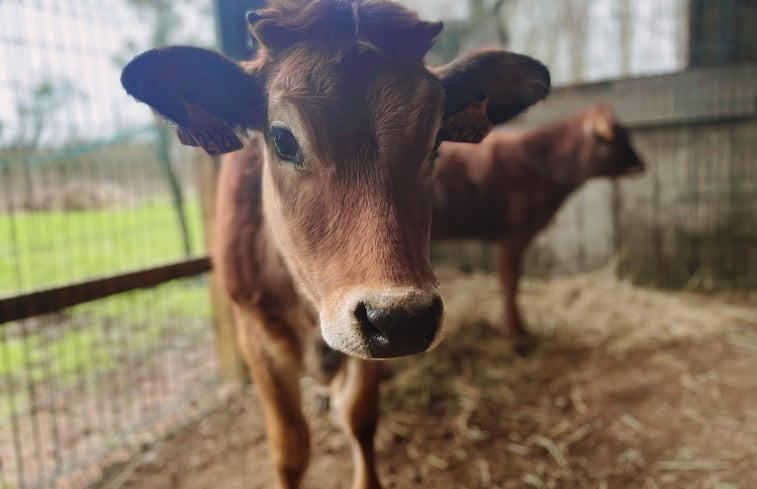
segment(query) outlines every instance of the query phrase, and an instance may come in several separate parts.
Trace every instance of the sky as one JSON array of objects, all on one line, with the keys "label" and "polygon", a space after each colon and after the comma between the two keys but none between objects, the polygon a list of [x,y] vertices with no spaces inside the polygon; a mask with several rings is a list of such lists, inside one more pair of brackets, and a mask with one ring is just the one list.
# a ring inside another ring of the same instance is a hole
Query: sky
[{"label": "sky", "polygon": [[[139,51],[148,48],[149,23],[135,15],[124,0],[0,0],[0,147],[28,132],[20,122],[17,111],[18,103],[31,103],[31,91],[46,79],[58,87],[70,87],[59,107],[50,107],[46,115],[43,141],[48,144],[58,144],[74,140],[92,140],[109,138],[120,131],[151,123],[150,109],[129,99],[120,86],[119,77],[123,62]],[[508,26],[512,50],[532,55],[546,62],[550,66],[555,84],[570,82],[568,29],[555,6],[560,0],[508,0],[498,19]],[[687,0],[632,0],[630,72],[635,75],[671,71],[682,67],[680,41],[684,8]],[[583,22],[588,30],[584,48],[586,81],[620,76],[617,0],[589,0],[589,8]],[[187,43],[205,46],[215,44],[214,21],[208,10],[211,0],[194,0],[200,3],[205,2],[205,12],[187,4],[183,9],[184,27],[178,38]],[[423,18],[431,20],[454,20],[468,16],[467,2],[460,0],[401,0],[404,4],[417,9]],[[136,41],[140,48],[129,51],[126,47],[129,40]]]},{"label": "sky", "polygon": [[[139,51],[146,49],[150,33],[149,23],[137,16],[124,0],[0,0],[0,125],[0,145],[4,145],[28,131],[19,120],[17,109],[19,103],[32,103],[30,94],[42,82],[48,80],[59,90],[66,86],[65,101],[59,108],[52,107],[46,119],[43,140],[50,145],[73,139],[88,140],[109,138],[119,131],[150,123],[151,117],[149,109],[129,98],[120,86],[120,73],[123,63]],[[209,16],[202,18],[196,10],[186,9],[185,32],[178,36],[190,43],[203,45],[214,44],[214,20]],[[130,39],[138,45],[138,49],[127,48]]]}]

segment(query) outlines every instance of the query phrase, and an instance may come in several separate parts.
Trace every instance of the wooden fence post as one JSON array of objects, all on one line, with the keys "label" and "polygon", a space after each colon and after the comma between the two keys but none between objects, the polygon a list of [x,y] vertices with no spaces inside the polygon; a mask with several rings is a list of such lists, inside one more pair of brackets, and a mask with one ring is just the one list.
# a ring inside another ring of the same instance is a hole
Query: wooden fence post
[{"label": "wooden fence post", "polygon": [[[237,345],[237,338],[233,319],[231,303],[221,285],[217,273],[212,269],[209,275],[209,285],[218,362],[222,377],[227,380],[247,380],[242,358]],[[217,179],[220,168],[220,158],[207,155],[196,150],[195,164],[198,192],[200,196],[206,246],[209,254],[213,248],[213,234],[215,215]]]}]

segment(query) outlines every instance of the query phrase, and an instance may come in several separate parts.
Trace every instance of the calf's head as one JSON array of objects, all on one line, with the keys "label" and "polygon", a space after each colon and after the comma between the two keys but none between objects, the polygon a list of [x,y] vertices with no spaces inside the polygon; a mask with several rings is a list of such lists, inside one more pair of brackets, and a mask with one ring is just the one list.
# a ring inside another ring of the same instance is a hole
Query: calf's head
[{"label": "calf's head", "polygon": [[587,154],[585,161],[587,176],[624,176],[641,174],[644,170],[644,163],[633,146],[630,137],[629,130],[618,121],[611,108],[605,105],[596,105],[587,109],[579,115],[586,142]]},{"label": "calf's head", "polygon": [[492,126],[520,113],[549,92],[549,74],[536,60],[503,51],[481,52],[434,70],[426,67],[422,60],[442,25],[424,22],[402,7],[385,1],[284,1],[248,15],[251,31],[260,45],[256,60],[239,65],[216,53],[191,47],[169,47],[149,51],[135,58],[123,71],[122,82],[127,91],[176,124],[179,137],[185,144],[198,145],[213,154],[239,149],[245,130],[257,130],[266,135],[268,149],[263,172],[263,206],[269,230],[293,276],[318,312],[322,334],[331,347],[363,358],[385,358],[421,352],[434,346],[441,339],[443,308],[429,260],[429,243],[434,151],[441,140],[479,142]]}]

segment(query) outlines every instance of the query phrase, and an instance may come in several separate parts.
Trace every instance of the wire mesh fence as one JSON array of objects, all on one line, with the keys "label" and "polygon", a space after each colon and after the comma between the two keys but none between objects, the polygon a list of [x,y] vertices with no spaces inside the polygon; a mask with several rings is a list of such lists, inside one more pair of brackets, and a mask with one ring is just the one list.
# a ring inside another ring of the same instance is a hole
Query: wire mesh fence
[{"label": "wire mesh fence", "polygon": [[[179,228],[178,214],[164,180],[156,151],[155,130],[145,129],[132,134],[121,134],[122,141],[108,141],[87,146],[76,146],[46,153],[39,151],[22,158],[4,155],[2,161],[3,212],[0,216],[0,261],[0,292],[5,295],[161,263],[184,256],[184,244]],[[204,250],[199,206],[191,191],[182,207],[183,214],[188,223],[190,244],[198,253]],[[185,191],[191,190],[191,172],[184,172]],[[33,182],[26,186],[27,178]]]},{"label": "wire mesh fence", "polygon": [[[155,2],[66,0],[9,0],[0,2],[0,299],[175,262],[205,254],[201,205],[190,157],[166,139],[165,127],[156,126],[150,112],[129,100],[119,85],[122,62],[163,35],[166,41],[176,39],[182,30],[198,29],[197,44],[209,43],[214,31],[209,2],[195,1],[182,17],[169,18],[176,12]],[[164,283],[148,290],[129,292],[20,320],[6,321],[0,306],[0,488],[84,487],[128,459],[130,453],[206,408],[218,379],[206,274]],[[176,28],[158,32],[166,19]],[[167,17],[157,18],[156,7]]]},{"label": "wire mesh fence", "polygon": [[6,325],[0,334],[1,367],[0,452],[3,462],[3,480],[12,487],[79,487],[100,477],[109,466],[123,463],[132,451],[152,441],[193,414],[186,406],[211,389],[217,379],[212,328],[209,324],[209,302],[204,277],[198,277],[169,283],[150,290],[129,293]]}]

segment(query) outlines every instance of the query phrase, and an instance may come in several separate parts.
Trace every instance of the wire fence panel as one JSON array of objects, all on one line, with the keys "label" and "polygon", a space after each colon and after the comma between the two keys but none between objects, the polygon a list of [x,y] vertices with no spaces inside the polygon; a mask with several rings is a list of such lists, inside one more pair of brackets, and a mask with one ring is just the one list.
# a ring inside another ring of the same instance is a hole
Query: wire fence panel
[{"label": "wire fence panel", "polygon": [[[129,58],[160,40],[180,42],[190,32],[194,44],[212,44],[214,25],[209,1],[198,0],[175,11],[171,3],[124,0],[5,0],[0,3],[0,297],[8,297],[202,257],[206,253],[201,208],[190,154],[166,136],[149,110],[130,99],[119,85],[120,70]],[[219,380],[206,274],[171,281],[150,289],[124,293],[22,320],[7,321],[0,306],[0,488],[83,487],[123,464],[134,451],[205,409]]]},{"label": "wire fence panel", "polygon": [[130,453],[186,419],[191,411],[184,412],[187,405],[214,385],[217,377],[206,279],[199,277],[170,282],[153,289],[133,292],[63,310],[57,313],[5,324],[0,331],[0,400],[0,456],[3,461],[3,479],[14,487],[53,487],[76,480],[89,482],[110,465],[123,463]]},{"label": "wire fence panel", "polygon": [[[139,50],[134,44],[147,44],[151,25],[130,1],[89,2],[85,1],[9,1],[0,3],[0,164],[2,173],[0,207],[0,294],[7,294],[147,265],[182,257],[187,249],[202,254],[204,246],[196,199],[177,200],[171,191],[171,180],[178,180],[184,193],[192,191],[192,165],[178,163],[187,158],[177,145],[165,148],[149,110],[134,103],[121,88],[119,78],[123,62]],[[185,238],[175,229],[191,222]],[[212,18],[207,18],[205,31],[213,32]],[[173,161],[165,161],[164,149]]]},{"label": "wire fence panel", "polygon": [[[161,263],[183,257],[184,249],[177,222],[177,212],[167,191],[155,151],[154,131],[144,133],[122,142],[93,147],[76,146],[43,156],[39,151],[26,158],[3,157],[2,164],[3,203],[6,210],[0,214],[0,293],[5,295]],[[188,199],[182,208],[190,226],[189,238],[196,251],[204,251],[199,206],[196,199]],[[28,171],[33,182],[27,189],[24,183]],[[191,190],[187,171],[185,189]]]}]

